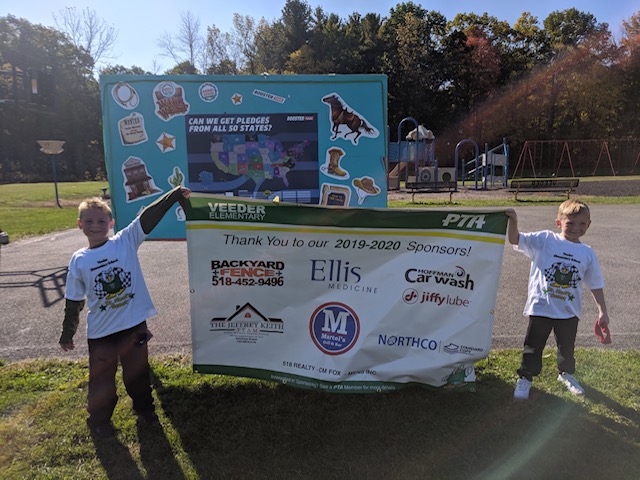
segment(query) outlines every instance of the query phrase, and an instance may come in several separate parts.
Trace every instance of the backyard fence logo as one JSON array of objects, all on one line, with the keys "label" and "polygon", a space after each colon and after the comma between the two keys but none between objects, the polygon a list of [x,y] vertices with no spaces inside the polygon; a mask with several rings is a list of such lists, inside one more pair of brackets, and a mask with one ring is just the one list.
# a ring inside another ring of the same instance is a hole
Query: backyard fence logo
[{"label": "backyard fence logo", "polygon": [[313,313],[310,319],[310,334],[313,341],[317,348],[328,355],[340,355],[348,351],[356,344],[360,331],[360,324],[359,319],[353,309],[343,303],[335,302],[331,302],[320,305]]},{"label": "backyard fence logo", "polygon": [[258,340],[272,334],[284,333],[284,324],[282,319],[274,318],[269,318],[265,316],[249,303],[246,303],[242,306],[237,306],[235,311],[230,317],[214,317],[210,322],[210,331],[217,332],[232,336],[239,343],[257,343]]},{"label": "backyard fence logo", "polygon": [[211,260],[211,271],[212,285],[216,286],[220,285],[252,286],[284,286],[284,281],[283,271],[285,268],[285,263],[281,261],[235,259],[227,260]]},{"label": "backyard fence logo", "polygon": [[405,279],[408,283],[417,284],[423,284],[434,283],[438,285],[443,285],[474,291],[474,282],[462,266],[456,266],[454,271],[444,271],[416,268],[410,268],[405,271]]}]

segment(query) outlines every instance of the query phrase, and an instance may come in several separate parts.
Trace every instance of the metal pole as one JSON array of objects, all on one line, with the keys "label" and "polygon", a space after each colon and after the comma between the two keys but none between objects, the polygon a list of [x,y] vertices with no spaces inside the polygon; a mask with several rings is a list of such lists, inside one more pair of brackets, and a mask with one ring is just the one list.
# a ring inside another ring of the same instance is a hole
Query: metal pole
[{"label": "metal pole", "polygon": [[53,154],[55,155],[51,155],[52,161],[52,168],[54,184],[55,188],[56,202],[59,208],[62,208],[59,201],[58,188],[57,184],[56,171],[56,159],[57,155]]}]

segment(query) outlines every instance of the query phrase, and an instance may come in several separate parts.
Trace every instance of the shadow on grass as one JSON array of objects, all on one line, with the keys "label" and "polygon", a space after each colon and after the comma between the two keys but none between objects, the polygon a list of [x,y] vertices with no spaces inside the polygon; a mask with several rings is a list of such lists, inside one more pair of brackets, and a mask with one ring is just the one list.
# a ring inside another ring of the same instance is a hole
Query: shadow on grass
[{"label": "shadow on grass", "polygon": [[94,438],[93,440],[96,450],[96,454],[102,466],[110,479],[115,478],[121,478],[131,480],[144,479],[141,474],[127,447],[115,438],[109,439]]},{"label": "shadow on grass", "polygon": [[512,399],[513,386],[491,375],[482,375],[478,380],[478,392],[438,391],[416,388],[381,395],[333,394],[300,390],[280,385],[253,383],[216,386],[214,377],[210,383],[200,383],[196,388],[165,385],[156,377],[157,394],[165,414],[180,436],[181,444],[200,478],[338,479],[419,478],[457,479],[482,478],[632,478],[640,469],[639,440],[637,431],[629,432],[625,426],[612,421],[606,422],[588,412],[578,399],[552,395],[534,389],[529,402],[517,402]]},{"label": "shadow on grass", "polygon": [[147,473],[146,478],[151,479],[181,479],[186,478],[183,473],[174,456],[171,445],[159,423],[148,425],[137,422],[138,437],[140,446],[140,455],[141,461],[145,468]]}]

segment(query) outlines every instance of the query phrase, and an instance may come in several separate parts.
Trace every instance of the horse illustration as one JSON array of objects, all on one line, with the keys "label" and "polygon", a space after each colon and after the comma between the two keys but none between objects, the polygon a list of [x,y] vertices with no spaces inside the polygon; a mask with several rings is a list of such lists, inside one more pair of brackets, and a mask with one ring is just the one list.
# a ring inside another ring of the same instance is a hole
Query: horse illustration
[{"label": "horse illustration", "polygon": [[356,134],[352,140],[354,144],[357,144],[357,139],[362,133],[361,129],[370,134],[374,133],[374,129],[367,124],[365,120],[352,111],[349,111],[340,98],[335,93],[322,98],[322,102],[329,105],[331,113],[332,129],[333,135],[330,140],[336,139],[339,133],[339,126],[345,124],[351,131],[344,134],[342,137],[346,139],[347,135]]}]

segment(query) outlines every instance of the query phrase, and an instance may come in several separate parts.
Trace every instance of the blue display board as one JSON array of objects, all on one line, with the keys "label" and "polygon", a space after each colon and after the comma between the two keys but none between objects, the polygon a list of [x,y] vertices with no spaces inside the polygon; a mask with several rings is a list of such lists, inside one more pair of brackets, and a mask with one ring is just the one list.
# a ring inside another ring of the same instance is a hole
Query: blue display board
[{"label": "blue display board", "polygon": [[[255,198],[265,200],[277,197],[284,202],[372,208],[386,207],[387,192],[385,160],[387,144],[387,77],[382,75],[220,76],[144,76],[110,75],[100,77],[105,157],[116,230],[122,229],[148,204],[175,186],[182,185],[194,191]],[[184,211],[177,204],[174,211],[168,213],[149,237],[158,239],[182,239],[186,236]]]}]

